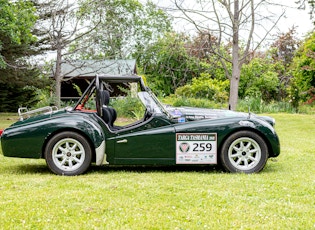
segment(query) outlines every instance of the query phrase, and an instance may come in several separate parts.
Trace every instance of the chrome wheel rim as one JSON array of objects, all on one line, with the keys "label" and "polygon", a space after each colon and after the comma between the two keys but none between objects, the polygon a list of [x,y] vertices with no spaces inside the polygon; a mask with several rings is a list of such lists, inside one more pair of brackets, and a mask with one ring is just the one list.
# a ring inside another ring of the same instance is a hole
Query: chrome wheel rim
[{"label": "chrome wheel rim", "polygon": [[55,144],[53,149],[52,152],[52,156],[54,164],[60,169],[66,171],[73,171],[81,167],[84,162],[85,156],[85,151],[83,146],[80,142],[75,139],[71,138],[66,138],[59,141]]},{"label": "chrome wheel rim", "polygon": [[254,139],[247,137],[243,137],[237,139],[233,141],[229,148],[228,153],[228,158],[230,162],[236,169],[241,170],[250,170],[257,166],[257,165],[260,161],[261,157],[261,149],[259,145]]}]

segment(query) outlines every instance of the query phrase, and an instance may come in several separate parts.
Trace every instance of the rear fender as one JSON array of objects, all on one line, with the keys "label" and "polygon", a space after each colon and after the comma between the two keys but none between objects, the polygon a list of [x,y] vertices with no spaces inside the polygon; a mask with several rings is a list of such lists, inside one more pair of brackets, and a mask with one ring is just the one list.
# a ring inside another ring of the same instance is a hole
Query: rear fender
[{"label": "rear fender", "polygon": [[53,131],[53,132],[49,133],[47,137],[45,138],[45,142],[43,145],[42,149],[42,153],[44,153],[44,150],[46,145],[50,138],[58,133],[65,131],[73,131],[78,133],[85,137],[89,142],[93,150],[94,150],[95,156],[96,165],[100,165],[104,163],[106,163],[105,150],[106,145],[105,144],[105,135],[102,128],[100,124],[99,124],[93,119],[88,119],[84,118],[86,119],[77,119],[73,122],[72,123],[73,119],[68,124],[67,122],[67,127],[63,127]]},{"label": "rear fender", "polygon": [[10,157],[33,158],[39,158],[43,157],[43,150],[44,150],[48,140],[54,135],[63,131],[69,130],[77,132],[84,136],[90,143],[96,155],[96,159],[97,163],[101,162],[105,153],[105,139],[104,128],[100,122],[93,114],[75,113],[66,113],[54,117],[50,117],[45,119],[41,119],[30,122],[19,122],[4,130],[1,137],[1,144],[4,155]]}]

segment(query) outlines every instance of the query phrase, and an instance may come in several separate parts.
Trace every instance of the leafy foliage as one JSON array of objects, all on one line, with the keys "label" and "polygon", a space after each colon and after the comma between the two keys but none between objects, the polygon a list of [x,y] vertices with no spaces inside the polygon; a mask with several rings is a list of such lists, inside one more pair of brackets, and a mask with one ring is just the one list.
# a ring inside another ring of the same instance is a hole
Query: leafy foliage
[{"label": "leafy foliage", "polygon": [[264,57],[264,59],[271,57],[272,58],[271,62],[276,66],[275,71],[277,72],[278,76],[281,86],[278,93],[279,97],[276,99],[281,100],[289,96],[288,89],[289,85],[293,77],[291,66],[296,52],[300,45],[301,41],[295,37],[296,31],[295,26],[286,32],[278,34],[277,38],[267,53],[267,57]]},{"label": "leafy foliage", "polygon": [[167,33],[163,39],[159,39],[155,44],[149,46],[139,61],[143,71],[147,77],[150,87],[154,90],[160,92],[161,95],[169,95],[175,92],[178,87],[183,86],[187,83],[191,82],[192,78],[198,75],[199,71],[198,60],[195,58],[189,55],[185,46],[186,42],[189,41],[187,37],[181,34],[171,33]]},{"label": "leafy foliage", "polygon": [[223,81],[216,79],[208,78],[210,77],[205,74],[201,74],[201,77],[197,78],[193,78],[191,84],[187,84],[184,86],[180,87],[176,90],[175,95],[186,97],[201,98],[203,98],[211,100],[218,103],[222,103],[226,102],[228,98],[228,93],[227,95],[229,84],[228,80]]},{"label": "leafy foliage", "polygon": [[180,96],[173,94],[171,95],[166,97],[162,99],[163,103],[177,107],[184,106],[192,107],[207,108],[219,108],[217,109],[228,108],[227,103],[221,103],[215,102],[211,100],[203,98],[199,98],[189,97]]},{"label": "leafy foliage", "polygon": [[38,69],[30,66],[26,57],[30,56],[35,52],[31,47],[31,45],[36,39],[31,32],[36,19],[35,13],[35,9],[29,1],[14,1],[0,0],[0,5],[1,9],[0,14],[0,91],[0,111],[12,111],[16,112],[19,106],[31,106],[39,100],[36,96],[38,88],[42,87],[42,80],[38,78],[39,74]]},{"label": "leafy foliage", "polygon": [[159,9],[150,1],[144,4],[137,0],[104,0],[100,1],[80,0],[80,14],[84,15],[84,23],[88,25],[88,28],[94,28],[88,37],[79,40],[70,48],[77,51],[74,56],[81,59],[123,59],[135,57],[141,54],[145,46],[155,41],[166,31],[170,30],[170,21],[165,12]]},{"label": "leafy foliage", "polygon": [[138,98],[133,97],[130,95],[125,96],[127,97],[119,98],[119,97],[113,100],[112,100],[110,104],[114,107],[117,113],[117,116],[122,117],[132,118],[135,117],[137,118],[141,115],[137,115],[139,114],[144,115],[144,111],[142,103],[140,102]]},{"label": "leafy foliage", "polygon": [[[218,38],[212,35],[205,31],[200,32],[192,38],[192,41],[190,41],[185,45],[188,53],[199,61],[199,67],[201,73],[205,73],[211,77],[220,80],[225,81],[223,80],[229,79],[229,75],[232,71],[232,63],[227,61],[231,58],[230,49],[231,51],[231,44],[229,43],[225,44],[221,42],[221,45],[217,44],[218,42]],[[219,50],[220,56],[224,61],[220,60],[220,59],[215,51]],[[215,48],[212,46],[218,46]]]},{"label": "leafy foliage", "polygon": [[301,100],[306,101],[312,98],[311,94],[312,90],[315,86],[315,32],[313,32],[305,41],[301,46],[296,55],[294,59],[293,68],[294,79],[292,84],[295,85],[291,87],[297,88],[301,94]]},{"label": "leafy foliage", "polygon": [[5,112],[16,112],[18,108],[22,106],[25,107],[25,106],[29,107],[34,105],[40,99],[37,97],[38,89],[44,86],[42,79],[40,79],[36,82],[34,82],[34,78],[39,75],[37,69],[25,69],[24,72],[19,70],[17,71],[12,68],[7,68],[5,69],[0,69],[0,111]]},{"label": "leafy foliage", "polygon": [[118,87],[120,91],[123,95],[115,98],[110,98],[113,100],[110,100],[110,105],[115,109],[117,113],[117,117],[134,118],[138,119],[144,115],[145,109],[139,98],[135,95],[135,93],[132,89],[132,85],[128,85],[130,86],[126,88],[125,87],[119,86]]},{"label": "leafy foliage", "polygon": [[272,63],[269,59],[255,58],[250,62],[243,66],[242,70],[240,83],[239,94],[240,98],[251,97],[256,97],[261,98],[265,101],[269,101],[278,99],[278,94],[280,86],[281,87],[277,72],[280,64],[280,68],[282,63]]},{"label": "leafy foliage", "polygon": [[295,37],[296,30],[295,26],[288,31],[284,33],[280,33],[275,41],[271,46],[271,52],[272,58],[276,61],[280,61],[287,67],[290,65],[294,57],[295,53],[299,46],[300,41]]},{"label": "leafy foliage", "polygon": [[35,37],[31,33],[32,26],[34,25],[36,18],[34,14],[35,10],[30,3],[31,2],[19,0],[19,1],[0,0],[1,11],[0,12],[0,68],[5,68],[9,64],[13,64],[16,59],[19,58],[27,53],[27,47],[31,42],[35,41]]}]

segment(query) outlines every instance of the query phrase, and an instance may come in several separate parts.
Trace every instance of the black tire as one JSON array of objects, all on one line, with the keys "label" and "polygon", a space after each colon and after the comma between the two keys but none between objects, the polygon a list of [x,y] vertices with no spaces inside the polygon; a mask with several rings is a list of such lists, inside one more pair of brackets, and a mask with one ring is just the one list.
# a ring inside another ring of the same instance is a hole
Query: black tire
[{"label": "black tire", "polygon": [[227,138],[222,147],[220,155],[220,159],[223,167],[229,172],[254,173],[260,172],[266,164],[268,157],[268,149],[266,144],[264,140],[257,134],[253,132],[249,131],[240,131],[233,134]]},{"label": "black tire", "polygon": [[88,141],[84,137],[77,133],[69,131],[67,131],[54,135],[48,142],[46,146],[44,154],[47,165],[52,172],[59,175],[63,175],[70,176],[79,175],[87,171],[91,163],[92,159],[92,152],[91,147]]}]

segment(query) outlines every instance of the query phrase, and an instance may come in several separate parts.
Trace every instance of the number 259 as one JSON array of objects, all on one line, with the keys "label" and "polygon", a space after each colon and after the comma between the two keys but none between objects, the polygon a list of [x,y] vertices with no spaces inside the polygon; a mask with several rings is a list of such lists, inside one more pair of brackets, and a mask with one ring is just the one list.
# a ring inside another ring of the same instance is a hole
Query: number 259
[{"label": "number 259", "polygon": [[194,146],[193,151],[198,152],[211,151],[212,147],[212,144],[210,143],[194,143],[193,146]]}]

